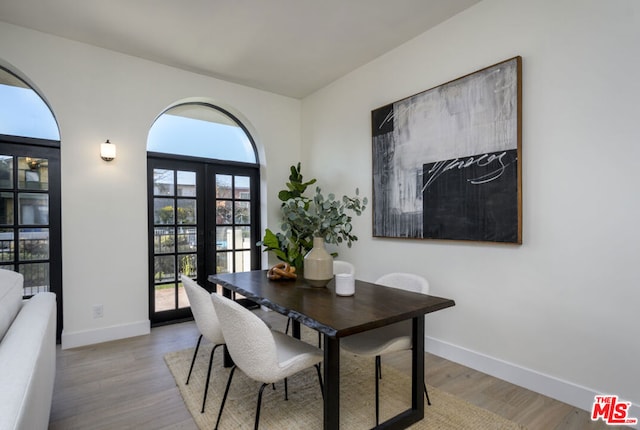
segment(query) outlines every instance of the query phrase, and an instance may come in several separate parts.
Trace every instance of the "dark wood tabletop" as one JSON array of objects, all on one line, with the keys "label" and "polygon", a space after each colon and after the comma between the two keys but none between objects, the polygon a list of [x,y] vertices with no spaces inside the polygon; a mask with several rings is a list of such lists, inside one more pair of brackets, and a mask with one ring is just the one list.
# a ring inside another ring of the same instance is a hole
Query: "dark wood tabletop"
[{"label": "dark wood tabletop", "polygon": [[324,334],[338,338],[365,331],[450,307],[455,305],[454,300],[386,287],[363,281],[356,280],[354,296],[345,297],[336,295],[333,280],[325,287],[312,287],[302,279],[282,281],[270,281],[266,275],[266,270],[225,274],[209,275],[209,281],[220,285],[244,296],[257,303],[289,317]]}]

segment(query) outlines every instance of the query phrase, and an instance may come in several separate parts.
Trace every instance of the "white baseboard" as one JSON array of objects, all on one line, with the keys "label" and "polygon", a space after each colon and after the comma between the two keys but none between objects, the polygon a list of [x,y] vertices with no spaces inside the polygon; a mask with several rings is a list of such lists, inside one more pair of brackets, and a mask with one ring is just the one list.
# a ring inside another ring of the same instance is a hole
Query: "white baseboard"
[{"label": "white baseboard", "polygon": [[[430,353],[490,375],[576,407],[590,412],[596,395],[617,393],[600,393],[592,389],[569,382],[523,367],[433,338],[426,336],[425,341],[425,350]],[[640,419],[640,405],[632,404],[629,416]],[[640,429],[640,424],[630,427]]]},{"label": "white baseboard", "polygon": [[73,332],[69,332],[63,329],[61,337],[61,345],[62,349],[66,349],[89,345],[148,334],[150,333],[150,321],[146,320],[127,324],[118,325],[92,330],[79,331]]}]

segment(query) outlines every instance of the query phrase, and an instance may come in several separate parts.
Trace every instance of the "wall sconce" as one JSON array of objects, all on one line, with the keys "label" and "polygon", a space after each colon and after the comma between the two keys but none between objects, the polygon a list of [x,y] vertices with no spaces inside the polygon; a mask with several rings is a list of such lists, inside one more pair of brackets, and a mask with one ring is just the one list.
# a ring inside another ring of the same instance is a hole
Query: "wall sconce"
[{"label": "wall sconce", "polygon": [[40,162],[39,160],[28,157],[26,157],[25,161],[31,170],[34,170],[40,167]]},{"label": "wall sconce", "polygon": [[106,142],[101,144],[100,153],[102,159],[106,161],[111,161],[115,159],[116,157],[116,146],[109,141],[107,138]]}]

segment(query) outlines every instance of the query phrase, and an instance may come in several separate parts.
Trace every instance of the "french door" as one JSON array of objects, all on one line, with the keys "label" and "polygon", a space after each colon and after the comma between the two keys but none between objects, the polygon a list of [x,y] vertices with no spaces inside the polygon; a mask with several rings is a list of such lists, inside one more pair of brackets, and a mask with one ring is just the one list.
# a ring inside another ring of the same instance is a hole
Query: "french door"
[{"label": "french door", "polygon": [[57,297],[57,337],[59,341],[62,328],[62,274],[60,184],[60,151],[56,146],[59,142],[28,138],[8,137],[0,140],[0,268],[21,273],[24,277],[23,297],[28,298],[39,292],[54,292]]},{"label": "french door", "polygon": [[259,248],[256,244],[260,239],[259,214],[259,172],[257,166],[229,165],[216,163],[206,160],[148,155],[149,210],[149,239],[150,318],[153,325],[190,318],[191,314],[186,293],[180,281],[180,275],[184,274],[194,279],[201,285],[211,291],[215,286],[206,281],[209,274],[249,271],[260,268]]}]

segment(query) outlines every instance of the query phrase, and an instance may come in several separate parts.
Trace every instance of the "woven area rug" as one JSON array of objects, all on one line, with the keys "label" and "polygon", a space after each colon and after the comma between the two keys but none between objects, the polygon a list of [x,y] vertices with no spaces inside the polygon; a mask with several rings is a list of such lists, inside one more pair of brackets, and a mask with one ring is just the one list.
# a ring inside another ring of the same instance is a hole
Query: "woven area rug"
[{"label": "woven area rug", "polygon": [[[276,383],[276,391],[269,387],[264,390],[260,422],[260,429],[322,429],[323,405],[316,370],[311,368],[289,379],[289,401],[284,401],[284,383]],[[200,429],[214,429],[223,393],[230,370],[222,366],[222,349],[216,350],[205,413],[200,413],[209,354],[212,349],[208,344],[200,347],[189,385],[185,385],[193,350],[189,349],[166,354],[164,358],[175,379],[186,405]],[[341,428],[350,430],[371,428],[375,426],[374,360],[342,354],[341,359]],[[425,419],[409,428],[414,429],[525,429],[506,419],[432,387],[428,387],[432,406],[425,405]],[[261,384],[251,380],[240,371],[236,371],[221,420],[220,429],[249,429],[253,428],[258,391]],[[381,421],[410,408],[410,378],[394,369],[383,365],[380,389]]]}]

